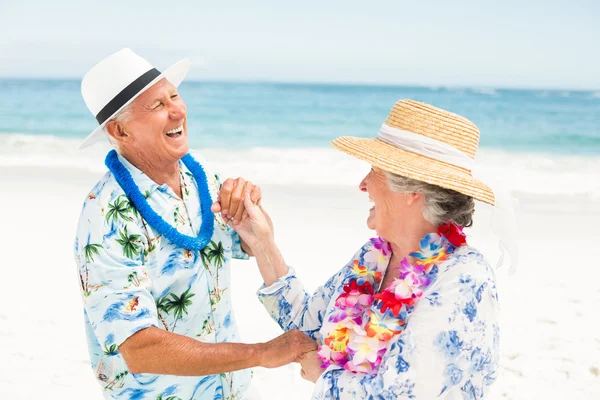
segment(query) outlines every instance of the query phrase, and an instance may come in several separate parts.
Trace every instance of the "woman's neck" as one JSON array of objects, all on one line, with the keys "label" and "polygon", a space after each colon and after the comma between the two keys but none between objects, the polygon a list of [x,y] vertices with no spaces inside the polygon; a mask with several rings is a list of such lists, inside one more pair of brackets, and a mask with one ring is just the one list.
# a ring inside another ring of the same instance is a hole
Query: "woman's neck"
[{"label": "woman's neck", "polygon": [[381,288],[383,289],[387,288],[388,284],[398,277],[400,273],[399,268],[401,261],[406,257],[410,263],[414,263],[416,261],[408,255],[420,249],[420,240],[429,233],[435,232],[436,228],[434,225],[425,221],[424,222],[413,228],[406,231],[389,240],[392,251],[392,255],[389,262]]}]

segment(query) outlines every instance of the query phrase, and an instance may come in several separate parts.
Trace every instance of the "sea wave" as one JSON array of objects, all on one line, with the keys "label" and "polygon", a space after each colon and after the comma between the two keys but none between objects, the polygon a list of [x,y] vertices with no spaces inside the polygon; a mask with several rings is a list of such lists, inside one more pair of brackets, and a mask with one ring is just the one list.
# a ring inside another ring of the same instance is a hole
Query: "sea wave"
[{"label": "sea wave", "polygon": [[494,96],[498,94],[498,91],[494,88],[473,88],[470,90],[474,93],[478,94]]},{"label": "sea wave", "polygon": [[[255,148],[241,149],[237,148],[203,149],[192,150],[208,162],[209,168],[224,177],[242,176],[260,184],[357,185],[369,169],[368,165],[332,148]],[[478,154],[474,175],[493,186],[524,193],[590,195],[595,198],[600,196],[600,157],[576,156],[536,153],[511,152],[502,150],[481,149]],[[110,147],[106,142],[81,151],[78,150],[79,140],[59,138],[47,135],[34,137],[26,135],[15,134],[11,135],[0,135],[0,166],[8,167],[19,166],[45,167],[61,169],[80,169],[100,175],[105,172],[104,158]]]}]

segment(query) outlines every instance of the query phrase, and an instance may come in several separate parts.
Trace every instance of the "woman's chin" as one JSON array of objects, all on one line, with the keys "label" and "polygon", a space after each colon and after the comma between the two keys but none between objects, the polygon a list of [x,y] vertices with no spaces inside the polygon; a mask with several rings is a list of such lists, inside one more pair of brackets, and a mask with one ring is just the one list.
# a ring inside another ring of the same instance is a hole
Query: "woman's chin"
[{"label": "woman's chin", "polygon": [[372,217],[368,217],[366,222],[368,229],[372,230],[376,230],[375,224],[374,222],[374,218]]}]

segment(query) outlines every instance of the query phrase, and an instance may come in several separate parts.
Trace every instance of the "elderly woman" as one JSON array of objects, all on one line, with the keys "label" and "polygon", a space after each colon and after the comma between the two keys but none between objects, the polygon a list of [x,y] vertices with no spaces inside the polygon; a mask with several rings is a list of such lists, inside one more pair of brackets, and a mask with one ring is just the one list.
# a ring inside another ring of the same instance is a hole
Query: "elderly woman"
[{"label": "elderly woman", "polygon": [[497,375],[499,346],[498,307],[494,272],[481,253],[469,245],[461,229],[473,225],[474,199],[493,204],[495,197],[488,187],[471,176],[470,167],[478,145],[479,133],[475,125],[465,118],[416,101],[402,100],[394,106],[377,139],[338,138],[333,143],[338,149],[372,164],[372,169],[358,186],[374,204],[367,219],[367,226],[380,236],[370,240],[352,256],[349,262],[312,295],[306,293],[293,268],[288,268],[273,241],[273,235],[262,209],[254,205],[248,195],[245,200],[249,216],[233,227],[255,252],[265,284],[258,292],[260,300],[283,330],[298,329],[315,339],[320,346],[319,351],[307,354],[301,361],[303,378],[316,382],[313,399],[394,399],[399,398],[414,399],[479,399],[484,397]]},{"label": "elderly woman", "polygon": [[242,193],[247,192],[257,202],[261,192],[249,182],[228,180],[223,184],[219,205],[213,204],[220,186],[219,179],[189,154],[187,116],[187,108],[177,89],[189,68],[189,61],[183,60],[161,73],[129,49],[124,49],[101,61],[88,72],[82,82],[83,98],[100,125],[83,143],[85,147],[108,136],[114,147],[105,160],[108,171],[86,197],[78,226],[75,251],[84,309],[86,331],[92,369],[106,399],[241,399],[249,385],[251,374],[248,368],[256,366],[275,367],[294,361],[305,352],[316,349],[315,342],[295,329],[264,344],[244,344],[240,341],[230,299],[230,261],[232,257],[247,258],[251,251],[222,218],[236,222],[243,214]]}]

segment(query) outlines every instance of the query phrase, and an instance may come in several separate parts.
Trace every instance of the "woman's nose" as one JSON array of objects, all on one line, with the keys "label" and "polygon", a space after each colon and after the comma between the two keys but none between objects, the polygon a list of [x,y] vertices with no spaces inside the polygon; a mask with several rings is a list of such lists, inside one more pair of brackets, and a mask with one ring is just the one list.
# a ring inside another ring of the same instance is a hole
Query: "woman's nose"
[{"label": "woman's nose", "polygon": [[359,190],[363,192],[367,192],[366,177],[360,182],[359,186]]}]

